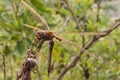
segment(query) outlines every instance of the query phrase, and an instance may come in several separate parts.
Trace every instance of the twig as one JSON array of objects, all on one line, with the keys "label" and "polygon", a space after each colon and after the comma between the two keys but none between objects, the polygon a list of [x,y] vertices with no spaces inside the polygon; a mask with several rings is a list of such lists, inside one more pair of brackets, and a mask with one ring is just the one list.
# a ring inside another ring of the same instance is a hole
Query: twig
[{"label": "twig", "polygon": [[89,70],[86,62],[84,67],[82,64],[81,66],[84,73],[84,75],[86,79],[87,80],[89,79],[90,75]]},{"label": "twig", "polygon": [[78,29],[80,29],[81,32],[82,30],[82,29],[74,13],[70,7],[67,1],[68,0],[63,0],[67,7],[72,16],[74,21],[75,21],[76,24]]},{"label": "twig", "polygon": [[24,5],[35,17],[38,21],[39,22],[41,22],[44,26],[45,28],[46,26],[46,29],[50,30],[50,29],[44,18],[38,13],[29,5],[24,1],[22,0],[21,1]]},{"label": "twig", "polygon": [[4,52],[2,55],[3,60],[3,64],[4,74],[4,80],[7,80],[6,73],[6,68],[5,57]]},{"label": "twig", "polygon": [[101,0],[97,0],[96,5],[97,3],[97,13],[96,18],[96,22],[100,21],[99,20],[100,8]]},{"label": "twig", "polygon": [[84,51],[89,49],[92,45],[92,44],[96,42],[99,38],[107,36],[109,34],[114,30],[120,25],[120,21],[115,22],[111,27],[110,25],[110,28],[104,31],[103,32],[107,33],[102,35],[96,36],[94,36],[84,47],[85,50],[80,50],[80,53],[77,55],[75,57],[67,66],[65,66],[63,70],[62,69],[60,73],[57,77],[57,80],[61,80],[61,79],[67,71],[68,71],[75,66],[80,59],[82,54],[84,53]]}]

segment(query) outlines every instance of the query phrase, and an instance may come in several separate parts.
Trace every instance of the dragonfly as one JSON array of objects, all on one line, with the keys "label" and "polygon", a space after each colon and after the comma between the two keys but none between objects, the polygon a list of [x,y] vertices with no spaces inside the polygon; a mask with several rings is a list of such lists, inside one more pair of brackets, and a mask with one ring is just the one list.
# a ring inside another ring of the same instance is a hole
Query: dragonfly
[{"label": "dragonfly", "polygon": [[[49,43],[49,48],[48,63],[48,74],[50,74],[52,68],[51,65],[52,53],[54,45],[54,39],[53,41],[54,38],[59,41],[62,42],[67,43],[77,48],[78,49],[84,50],[87,54],[88,55],[92,56],[93,57],[98,58],[94,55],[90,55],[90,52],[89,51],[84,49],[85,48],[80,48],[77,44],[69,40],[56,36],[56,33],[55,35],[56,32],[53,32],[49,30],[43,30],[39,28],[26,24],[24,24],[22,25],[32,29],[36,30],[35,36],[35,40],[32,45],[32,47],[35,46],[37,47],[36,52],[40,51],[41,47],[43,46],[44,42],[48,41]],[[79,34],[86,35],[99,35],[100,34],[100,35],[104,33],[95,33],[90,32],[89,34],[89,32],[85,33],[84,34],[83,32]]]},{"label": "dragonfly", "polygon": [[[31,12],[39,22],[41,22],[47,29],[48,30],[43,30],[39,28],[26,24],[24,24],[22,25],[32,29],[36,30],[35,37],[35,39],[33,43],[32,44],[31,48],[34,47],[36,47],[36,51],[35,49],[36,52],[40,51],[41,48],[46,41],[50,42],[49,43],[49,47],[48,62],[48,67],[47,72],[48,70],[48,76],[50,74],[52,66],[51,65],[52,53],[54,45],[54,40],[52,39],[55,39],[61,42],[63,42],[67,43],[65,42],[69,43],[69,44],[74,46],[79,49],[84,50],[89,56],[89,51],[88,51],[83,48],[81,48],[73,42],[66,39],[61,38],[57,36],[56,37],[56,32],[51,31],[48,25],[42,16],[39,14],[31,7],[25,2],[22,0],[21,1],[28,10],[31,11]],[[85,35],[99,35],[104,34],[106,33],[91,32],[81,32],[78,34]],[[69,33],[68,31],[67,33]],[[95,55],[94,57],[96,57]]]}]

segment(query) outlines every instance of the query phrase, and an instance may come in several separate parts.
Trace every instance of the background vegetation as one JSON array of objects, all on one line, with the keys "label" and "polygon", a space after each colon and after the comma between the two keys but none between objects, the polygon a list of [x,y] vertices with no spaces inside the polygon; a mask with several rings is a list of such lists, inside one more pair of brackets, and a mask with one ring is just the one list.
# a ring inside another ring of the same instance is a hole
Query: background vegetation
[{"label": "background vegetation", "polygon": [[[33,7],[36,11],[44,17],[47,23],[50,27],[51,31],[55,32],[59,37],[64,38],[62,39],[66,41],[60,42],[54,39],[55,43],[55,44],[53,52],[53,57],[52,64],[53,62],[55,68],[51,74],[48,78],[47,72],[47,68],[48,46],[48,42],[46,42],[43,46],[41,50],[38,54],[39,58],[39,67],[42,80],[55,80],[55,79],[60,72],[64,67],[65,66],[72,61],[75,56],[79,54],[80,50],[73,45],[68,42],[70,41],[74,42],[77,46],[82,47],[83,43],[83,39],[80,34],[80,31],[74,20],[73,15],[71,15],[71,13],[69,9],[64,2],[66,0],[25,0],[29,5]],[[38,27],[38,28],[45,29],[43,25],[37,21],[36,20],[32,13],[22,4],[20,0],[0,0],[0,55],[5,54],[6,64],[6,70],[7,80],[15,80],[16,76],[16,72],[21,68],[26,54],[27,48],[27,46],[30,46],[34,37],[35,31],[35,30],[23,26],[23,23]],[[107,36],[99,39],[89,50],[89,57],[85,54],[82,55],[79,61],[74,68],[70,69],[63,77],[62,79],[65,80],[86,80],[85,73],[83,69],[85,68],[87,63],[87,68],[90,76],[88,80],[119,80],[120,78],[120,42],[119,38],[120,32],[120,28],[117,28],[117,29]],[[69,5],[72,11],[76,17],[80,25],[85,32],[98,32],[103,31],[109,28],[110,24],[111,26],[114,21],[114,18],[109,16],[103,12],[106,10],[110,9],[115,11],[116,10],[113,6],[107,5],[105,5],[99,9],[99,5],[97,0],[68,0],[67,2]],[[0,80],[3,80],[4,76],[3,64],[2,62],[3,60],[1,55],[0,62]],[[91,39],[93,35],[85,35],[85,43]],[[32,73],[32,79],[34,80],[38,80],[38,76],[37,73]],[[97,5],[94,8],[93,5]],[[93,57],[97,55],[97,58]],[[106,2],[102,2],[101,4],[102,4]]]}]

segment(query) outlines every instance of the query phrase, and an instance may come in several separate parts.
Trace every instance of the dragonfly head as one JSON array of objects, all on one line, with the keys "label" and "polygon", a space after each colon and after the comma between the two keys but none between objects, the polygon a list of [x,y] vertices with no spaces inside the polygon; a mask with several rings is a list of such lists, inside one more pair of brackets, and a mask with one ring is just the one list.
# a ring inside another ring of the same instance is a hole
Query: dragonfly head
[{"label": "dragonfly head", "polygon": [[42,30],[38,31],[37,31],[35,35],[37,39],[39,39],[40,40],[45,38],[45,32]]}]

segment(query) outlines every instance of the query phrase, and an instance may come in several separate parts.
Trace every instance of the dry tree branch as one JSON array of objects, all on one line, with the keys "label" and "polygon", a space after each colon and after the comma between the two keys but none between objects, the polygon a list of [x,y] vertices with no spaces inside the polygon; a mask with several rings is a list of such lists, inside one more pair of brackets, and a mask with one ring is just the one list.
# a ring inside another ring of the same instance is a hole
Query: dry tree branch
[{"label": "dry tree branch", "polygon": [[23,65],[20,71],[16,73],[18,74],[17,75],[16,80],[20,80],[18,79],[22,78],[22,80],[31,80],[31,73],[32,69],[36,66],[36,59],[34,59],[35,55],[34,51],[31,50],[33,49],[28,49],[27,54],[27,55],[24,62],[23,61]]},{"label": "dry tree branch", "polygon": [[75,66],[80,59],[82,54],[84,53],[84,51],[89,49],[92,45],[94,43],[102,37],[104,37],[111,33],[111,32],[117,28],[120,24],[120,20],[118,21],[117,21],[111,26],[110,27],[110,28],[102,32],[105,32],[106,34],[95,36],[87,43],[84,47],[85,50],[80,50],[80,53],[74,57],[74,59],[66,66],[65,66],[63,70],[62,69],[60,73],[57,77],[57,80],[61,80],[61,79],[67,71],[68,71]]},{"label": "dry tree branch", "polygon": [[4,52],[2,55],[3,60],[3,64],[4,74],[4,80],[7,80],[6,72],[6,68],[5,57]]},{"label": "dry tree branch", "polygon": [[39,22],[41,22],[44,26],[45,28],[46,26],[46,29],[50,30],[49,26],[46,22],[44,18],[38,13],[29,5],[24,1],[22,0],[21,1],[24,5],[35,17],[38,21]]}]

